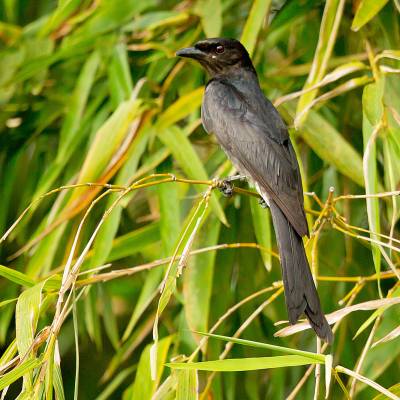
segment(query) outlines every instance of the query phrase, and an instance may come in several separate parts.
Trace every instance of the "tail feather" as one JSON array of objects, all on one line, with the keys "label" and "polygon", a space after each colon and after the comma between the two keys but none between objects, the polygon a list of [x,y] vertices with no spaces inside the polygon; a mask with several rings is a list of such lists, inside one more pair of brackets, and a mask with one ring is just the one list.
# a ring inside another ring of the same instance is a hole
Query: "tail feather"
[{"label": "tail feather", "polygon": [[304,312],[311,326],[320,338],[329,343],[333,342],[333,336],[332,331],[321,309],[319,298],[308,263],[302,239],[294,229],[277,205],[271,202],[270,207],[278,244],[281,261],[282,273],[285,292],[285,297],[289,320],[291,324],[295,323]]}]

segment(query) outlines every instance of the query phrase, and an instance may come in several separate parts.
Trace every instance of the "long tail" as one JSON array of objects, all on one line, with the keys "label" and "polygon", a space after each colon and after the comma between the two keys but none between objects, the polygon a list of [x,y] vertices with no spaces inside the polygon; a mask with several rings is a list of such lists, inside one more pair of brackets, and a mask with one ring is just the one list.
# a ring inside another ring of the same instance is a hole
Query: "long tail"
[{"label": "long tail", "polygon": [[333,339],[333,333],[321,309],[319,298],[308,263],[302,239],[294,229],[277,205],[271,202],[270,206],[274,228],[276,233],[281,261],[282,273],[285,292],[285,299],[290,323],[295,324],[303,312],[304,312],[317,335],[326,342],[332,343]]}]

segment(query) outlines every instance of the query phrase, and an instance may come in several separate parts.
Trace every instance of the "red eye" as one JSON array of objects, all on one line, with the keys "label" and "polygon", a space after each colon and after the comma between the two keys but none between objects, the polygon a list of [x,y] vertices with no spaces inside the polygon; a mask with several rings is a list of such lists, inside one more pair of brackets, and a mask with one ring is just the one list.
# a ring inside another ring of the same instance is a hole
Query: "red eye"
[{"label": "red eye", "polygon": [[218,46],[217,46],[215,51],[217,51],[215,52],[219,54],[223,53],[225,49],[224,50],[224,46],[220,45]]}]

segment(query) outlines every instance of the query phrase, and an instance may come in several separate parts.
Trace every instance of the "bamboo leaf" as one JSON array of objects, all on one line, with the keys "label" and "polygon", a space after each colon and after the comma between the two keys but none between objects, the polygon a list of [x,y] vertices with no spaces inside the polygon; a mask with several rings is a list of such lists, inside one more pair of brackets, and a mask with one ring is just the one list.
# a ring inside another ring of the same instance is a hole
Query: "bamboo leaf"
[{"label": "bamboo leaf", "polygon": [[[102,126],[97,132],[92,145],[87,155],[79,175],[78,182],[86,182],[95,181],[108,164],[114,154],[122,144],[127,134],[130,125],[134,120],[140,116],[143,110],[142,102],[136,98],[137,94],[135,91],[130,99],[122,103],[112,115]],[[75,191],[72,198],[76,198],[79,191]]]},{"label": "bamboo leaf", "polygon": [[355,16],[353,20],[351,28],[353,31],[357,31],[363,26],[376,16],[377,13],[384,7],[388,0],[360,0]]},{"label": "bamboo leaf", "polygon": [[113,261],[133,255],[139,252],[149,246],[160,241],[160,235],[159,224],[158,222],[154,222],[132,231],[124,235],[117,237],[114,241],[109,255],[107,258],[107,262]]},{"label": "bamboo leaf", "polygon": [[128,368],[124,369],[117,374],[96,398],[96,400],[105,400],[109,399],[112,394],[116,391],[129,376],[131,376],[136,368],[136,366],[133,366]]},{"label": "bamboo leaf", "polygon": [[388,342],[395,339],[400,336],[400,326],[397,327],[387,334],[387,335],[373,343],[372,347],[374,347],[382,343]]},{"label": "bamboo leaf", "polygon": [[261,28],[264,20],[268,15],[271,4],[271,0],[255,0],[252,5],[250,12],[242,32],[241,41],[251,56],[253,55],[257,40],[258,35]]},{"label": "bamboo leaf", "polygon": [[19,285],[30,287],[35,285],[35,281],[27,275],[19,271],[0,265],[0,276],[11,281],[16,283]]},{"label": "bamboo leaf", "polygon": [[[388,298],[377,300],[373,300],[361,303],[351,306],[345,307],[332,313],[326,315],[329,324],[333,324],[339,321],[349,314],[355,311],[363,311],[374,310],[383,307],[387,308],[400,303],[400,297],[393,298]],[[280,330],[273,335],[276,337],[281,337],[288,336],[293,334],[310,328],[309,322],[301,322],[294,325],[284,328]]]},{"label": "bamboo leaf", "polygon": [[[331,55],[336,38],[344,7],[345,0],[327,0],[325,4],[324,12],[320,28],[319,40],[312,64],[311,70],[303,90],[321,81],[326,71],[328,61]],[[300,128],[306,120],[308,113],[303,111],[308,105],[317,95],[317,89],[303,94],[298,101],[296,115],[302,114],[301,118],[296,118],[296,128]]]},{"label": "bamboo leaf", "polygon": [[184,370],[180,371],[177,371],[177,383],[176,396],[176,400],[196,400],[198,397],[198,383],[197,372],[194,370]]},{"label": "bamboo leaf", "polygon": [[108,74],[112,97],[114,106],[117,107],[119,104],[128,99],[133,89],[133,85],[131,76],[129,68],[129,64],[127,50],[126,45],[121,43],[116,46],[113,52],[113,56],[109,68],[109,72]]},{"label": "bamboo leaf", "polygon": [[[201,201],[195,206],[189,216],[180,236],[180,238],[170,262],[166,271],[165,276],[161,285],[161,295],[158,303],[155,321],[153,328],[153,335],[154,343],[151,348],[150,353],[151,376],[154,381],[156,378],[156,372],[158,345],[158,322],[160,317],[167,305],[171,297],[175,290],[177,277],[181,274],[187,260],[194,239],[206,214],[208,206],[210,192],[208,191],[203,197]],[[184,246],[179,263],[176,262],[176,257],[182,246]]]},{"label": "bamboo leaf", "polygon": [[[365,87],[363,94],[363,134],[364,148],[363,167],[366,193],[367,195],[377,193],[379,189],[379,181],[377,169],[376,141],[380,130],[380,125],[383,114],[383,105],[382,101],[384,85],[384,80],[382,79],[377,83],[371,84]],[[367,207],[368,221],[370,230],[375,233],[370,235],[371,239],[378,240],[378,235],[380,232],[380,221],[379,200],[376,198],[366,198]],[[381,250],[376,244],[372,244],[373,257],[375,270],[378,275],[378,287],[380,291],[380,281],[379,276],[381,268]]]},{"label": "bamboo leaf", "polygon": [[249,371],[263,369],[269,369],[316,364],[320,363],[322,362],[301,356],[295,355],[289,355],[285,356],[266,357],[252,358],[230,359],[221,360],[189,363],[167,363],[166,365],[171,368],[176,369],[200,370],[207,371],[218,371],[222,372],[237,371]]},{"label": "bamboo leaf", "polygon": [[47,172],[42,178],[34,196],[37,197],[48,191],[55,180],[62,171],[82,137],[83,135],[80,129],[84,112],[87,104],[90,91],[93,85],[97,70],[100,63],[100,54],[96,51],[92,53],[83,66],[78,78],[76,85],[68,103],[67,111],[60,134],[60,141],[56,158]]},{"label": "bamboo leaf", "polygon": [[200,335],[217,339],[252,347],[266,349],[284,353],[292,355],[297,355],[303,357],[307,357],[320,362],[325,362],[326,356],[319,354],[306,351],[303,351],[280,346],[243,339],[238,338],[219,335],[209,333],[197,332]]},{"label": "bamboo leaf", "polygon": [[256,237],[258,244],[263,247],[260,251],[261,256],[263,260],[265,268],[269,271],[271,271],[272,265],[272,255],[270,250],[272,249],[271,224],[271,220],[270,215],[268,211],[262,208],[257,199],[251,198],[250,202],[253,224]]},{"label": "bamboo leaf", "polygon": [[21,364],[16,367],[12,370],[0,377],[0,390],[1,390],[10,385],[17,380],[28,373],[31,373],[33,369],[38,368],[41,364],[41,359],[31,359],[27,360]]},{"label": "bamboo leaf", "polygon": [[198,0],[195,10],[198,14],[200,16],[203,29],[207,37],[219,37],[222,25],[222,8],[220,0]]},{"label": "bamboo leaf", "polygon": [[[304,125],[300,130],[299,134],[321,159],[331,164],[340,172],[359,185],[364,187],[364,180],[362,160],[360,156],[356,151],[339,133],[334,126],[318,113],[310,109],[309,115]],[[281,106],[293,118],[295,113],[293,104],[288,103]],[[323,136],[320,132],[324,132]],[[291,119],[287,118],[288,122]]]},{"label": "bamboo leaf", "polygon": [[175,102],[166,109],[158,118],[156,127],[159,138],[163,140],[165,130],[176,122],[188,116],[194,111],[198,110],[202,100],[204,93],[204,87],[200,87],[181,97]]},{"label": "bamboo leaf", "polygon": [[[37,326],[42,299],[42,291],[46,281],[43,281],[22,292],[18,299],[16,307],[16,341],[18,349],[18,352],[21,358],[29,360],[30,356],[31,346],[33,342]],[[32,388],[33,378],[32,372],[30,370],[24,377],[24,389],[29,390]]]},{"label": "bamboo leaf", "polygon": [[[400,383],[399,383],[395,385],[394,385],[388,389],[389,391],[395,395],[400,396]],[[381,393],[382,394],[380,394],[373,398],[373,400],[387,400],[387,396],[386,395]]]},{"label": "bamboo leaf", "polygon": [[[214,279],[214,272],[216,252],[208,252],[201,254],[190,260],[187,270],[184,275],[183,282],[183,293],[185,304],[185,314],[188,325],[191,330],[199,330],[204,331],[208,330],[208,324],[211,306],[211,297]],[[218,243],[218,239],[221,225],[220,221],[215,217],[210,217],[204,225],[197,241],[198,247],[205,247],[212,246]]]},{"label": "bamboo leaf", "polygon": [[138,366],[132,392],[132,399],[151,399],[160,381],[163,372],[165,360],[166,360],[169,348],[171,344],[172,337],[169,336],[162,339],[158,342],[157,353],[157,357],[156,374],[155,379],[152,379],[150,368],[150,355],[151,345],[146,346],[141,355]]},{"label": "bamboo leaf", "polygon": [[[199,157],[188,139],[178,127],[175,126],[168,129],[159,134],[160,140],[169,148],[173,156],[189,178],[201,180],[208,180],[208,175]],[[227,221],[222,207],[214,192],[211,196],[211,206],[221,222],[227,225]],[[205,189],[196,185],[196,190],[201,192]]]}]

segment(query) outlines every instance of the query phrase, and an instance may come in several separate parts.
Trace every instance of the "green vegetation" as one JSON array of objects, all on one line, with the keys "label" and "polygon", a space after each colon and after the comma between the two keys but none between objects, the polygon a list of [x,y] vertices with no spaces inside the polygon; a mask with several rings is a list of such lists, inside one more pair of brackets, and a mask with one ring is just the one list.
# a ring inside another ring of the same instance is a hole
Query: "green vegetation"
[{"label": "green vegetation", "polygon": [[[398,0],[326,0],[272,1],[202,0],[181,2],[149,0],[38,0],[34,1],[0,0],[0,236],[0,346],[0,389],[5,399],[258,399],[315,399],[327,396],[332,399],[396,399],[400,394],[400,285],[399,193],[400,183],[400,5]],[[335,330],[335,345],[326,349],[305,324],[273,326],[287,318],[275,241],[268,210],[261,209],[251,188],[239,182],[231,199],[219,194],[217,180],[234,172],[213,138],[201,128],[199,109],[206,79],[199,66],[173,56],[176,50],[209,36],[240,37],[251,53],[267,96],[274,101],[290,128],[302,169],[311,237],[305,241],[323,306]]]}]

